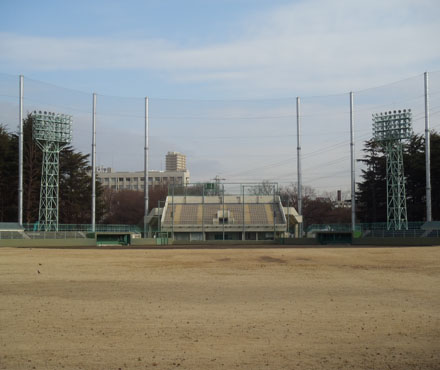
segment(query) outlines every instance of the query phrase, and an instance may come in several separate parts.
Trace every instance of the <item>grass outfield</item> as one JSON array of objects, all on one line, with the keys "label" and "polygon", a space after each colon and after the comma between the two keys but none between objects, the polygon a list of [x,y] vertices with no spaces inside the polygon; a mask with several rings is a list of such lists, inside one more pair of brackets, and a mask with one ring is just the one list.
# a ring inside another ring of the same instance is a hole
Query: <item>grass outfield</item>
[{"label": "grass outfield", "polygon": [[269,249],[151,250],[81,250],[0,248],[0,369],[274,369],[440,369],[440,247],[419,248]]}]

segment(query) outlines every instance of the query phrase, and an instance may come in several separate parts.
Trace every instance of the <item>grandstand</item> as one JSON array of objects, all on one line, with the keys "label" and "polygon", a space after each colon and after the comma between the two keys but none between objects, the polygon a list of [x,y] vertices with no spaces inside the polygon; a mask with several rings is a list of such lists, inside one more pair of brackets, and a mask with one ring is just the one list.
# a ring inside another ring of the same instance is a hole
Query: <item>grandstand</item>
[{"label": "grandstand", "polygon": [[271,240],[287,235],[288,230],[298,233],[297,226],[303,220],[293,208],[286,209],[282,206],[279,196],[265,195],[236,195],[180,196],[168,196],[162,210],[153,209],[147,219],[151,228],[159,227],[160,231],[171,234],[172,238],[176,240]]}]

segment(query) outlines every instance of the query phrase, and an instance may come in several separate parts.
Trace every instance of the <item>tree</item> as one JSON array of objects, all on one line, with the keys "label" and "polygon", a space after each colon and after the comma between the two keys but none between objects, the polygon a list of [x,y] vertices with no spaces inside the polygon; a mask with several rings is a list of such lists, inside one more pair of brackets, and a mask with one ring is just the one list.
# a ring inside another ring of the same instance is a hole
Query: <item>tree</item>
[{"label": "tree", "polygon": [[265,180],[261,183],[256,185],[250,188],[249,192],[253,195],[273,195],[276,190],[275,185],[275,184],[268,181],[269,180]]},{"label": "tree", "polygon": [[[60,167],[59,182],[60,186],[59,203],[59,217],[60,223],[69,224],[87,224],[91,223],[91,218],[92,184],[90,172],[90,168],[88,164],[88,154],[76,153],[70,146],[63,149],[60,153]],[[105,204],[103,198],[103,191],[100,183],[96,182],[96,212],[95,216],[97,221],[102,220],[105,210]]]},{"label": "tree", "polygon": [[11,221],[17,221],[18,217],[17,209],[18,195],[17,187],[18,181],[18,140],[15,136],[7,132],[6,128],[2,125],[0,125],[0,222]]},{"label": "tree", "polygon": [[[115,191],[106,187],[103,198],[106,212],[102,222],[109,224],[124,224],[143,225],[144,207],[144,192],[132,190],[123,190]],[[159,186],[149,187],[149,211],[159,206],[163,207],[168,193],[168,187],[165,185]]]},{"label": "tree", "polygon": [[358,191],[356,194],[356,205],[357,219],[361,222],[382,222],[386,221],[387,210],[386,189],[386,161],[382,149],[377,142],[371,140],[366,142],[363,150],[365,154],[365,158],[358,161],[365,164],[365,168],[361,172],[361,177],[365,181],[358,183]]},{"label": "tree", "polygon": [[[350,222],[351,216],[351,208],[338,208],[335,203],[328,197],[318,197],[315,190],[309,186],[304,186],[302,193],[302,214],[304,218],[304,229],[313,224],[334,223],[346,223]],[[283,206],[294,206],[298,211],[298,197],[297,186],[292,184],[291,186],[280,188],[280,196]]]},{"label": "tree", "polygon": [[[356,195],[357,203],[357,219],[361,222],[386,222],[387,218],[386,181],[386,160],[382,147],[372,140],[365,142],[365,157],[359,161],[365,164],[361,177],[362,181],[358,183],[358,190]],[[423,135],[413,135],[408,142],[403,145],[404,174],[406,182],[406,192],[408,221],[422,221],[426,219],[426,187],[425,164],[425,141]],[[431,177],[432,211],[433,219],[439,219],[440,215],[440,135],[434,130],[431,134]]]},{"label": "tree", "polygon": [[[130,190],[121,190],[112,194],[111,190],[109,199],[111,203],[108,206],[109,211],[105,217],[105,223],[114,224],[126,224],[139,225],[143,223],[144,207],[144,193],[140,191]],[[108,191],[106,196],[109,196]]]}]

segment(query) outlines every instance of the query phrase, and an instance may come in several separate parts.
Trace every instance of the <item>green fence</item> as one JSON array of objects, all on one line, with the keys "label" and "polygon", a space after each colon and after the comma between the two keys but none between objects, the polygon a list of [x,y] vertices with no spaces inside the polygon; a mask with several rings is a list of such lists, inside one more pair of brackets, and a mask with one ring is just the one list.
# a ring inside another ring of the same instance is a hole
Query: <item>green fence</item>
[{"label": "green fence", "polygon": [[[313,224],[307,227],[307,232],[320,231],[346,231],[348,232],[352,230],[352,226],[351,223],[343,223],[339,224]],[[369,231],[383,230],[387,231],[387,222],[382,222],[380,223],[359,223],[355,225],[355,231],[364,231],[371,230]],[[421,230],[421,226],[426,222],[421,221],[417,222],[408,222],[408,230]]]},{"label": "green fence", "polygon": [[[111,224],[95,224],[95,232],[123,232],[142,233],[141,228],[135,225]],[[91,224],[58,224],[58,232],[71,231],[88,232],[92,232],[93,228]],[[30,231],[38,231],[38,223],[32,223],[30,224],[23,224],[24,229],[26,232]]]},{"label": "green fence", "polygon": [[[440,230],[432,229],[434,230],[425,230],[421,228],[425,223],[424,221],[417,222],[408,222],[408,229],[402,230],[387,230],[387,223],[360,223],[355,225],[355,230],[353,234],[354,239],[362,237],[364,238],[373,237],[409,238],[432,237],[436,238],[440,237]],[[307,227],[307,232],[308,236],[312,236],[315,232],[351,232],[352,228],[351,224],[313,224]]]}]

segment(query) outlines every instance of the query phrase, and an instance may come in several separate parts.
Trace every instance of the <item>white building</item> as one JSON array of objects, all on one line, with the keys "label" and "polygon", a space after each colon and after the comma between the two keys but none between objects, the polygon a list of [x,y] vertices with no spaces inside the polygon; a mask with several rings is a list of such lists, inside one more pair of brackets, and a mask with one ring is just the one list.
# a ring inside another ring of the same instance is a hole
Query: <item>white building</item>
[{"label": "white building", "polygon": [[168,152],[166,156],[166,171],[185,171],[186,169],[186,156],[183,154],[176,152]]},{"label": "white building", "polygon": [[[144,191],[144,171],[130,172],[115,172],[110,168],[105,168],[105,171],[97,170],[97,180],[105,187],[116,191],[121,190],[131,190]],[[148,176],[149,186],[153,187],[162,185],[166,186],[175,184],[176,185],[187,185],[190,181],[190,174],[188,170],[182,171],[149,171]]]}]

